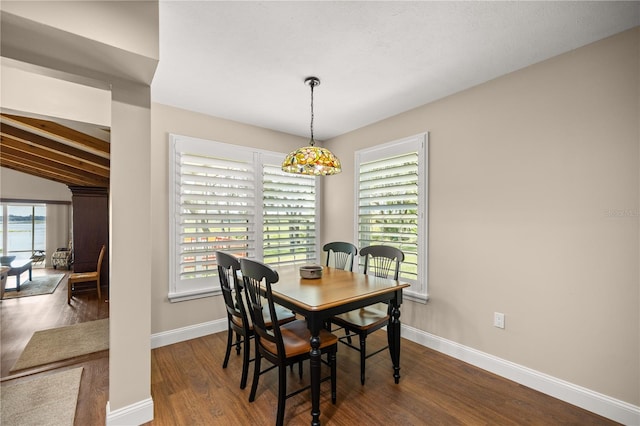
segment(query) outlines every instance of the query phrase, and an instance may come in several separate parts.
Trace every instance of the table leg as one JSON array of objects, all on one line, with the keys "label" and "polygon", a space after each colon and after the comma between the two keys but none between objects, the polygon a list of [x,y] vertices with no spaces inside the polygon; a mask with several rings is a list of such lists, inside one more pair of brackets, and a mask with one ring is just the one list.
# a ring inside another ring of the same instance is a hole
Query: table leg
[{"label": "table leg", "polygon": [[312,417],[311,426],[320,426],[320,395],[321,357],[319,331],[312,332],[312,336],[310,340],[311,347],[310,356],[311,394],[312,400],[312,409],[311,413]]},{"label": "table leg", "polygon": [[400,319],[399,321],[400,314],[400,310],[398,306],[393,306],[391,310],[391,316],[387,331],[389,349],[393,366],[395,383],[398,384],[400,377]]},{"label": "table leg", "polygon": [[18,273],[16,276],[16,291],[20,292],[20,279],[21,273]]},{"label": "table leg", "polygon": [[29,271],[29,281],[32,281],[32,266],[29,266],[28,273]]}]

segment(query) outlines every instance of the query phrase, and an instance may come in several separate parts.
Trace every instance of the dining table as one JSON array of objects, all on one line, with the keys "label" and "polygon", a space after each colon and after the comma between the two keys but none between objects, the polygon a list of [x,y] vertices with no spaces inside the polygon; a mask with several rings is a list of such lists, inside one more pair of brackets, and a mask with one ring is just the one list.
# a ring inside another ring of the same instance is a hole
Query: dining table
[{"label": "dining table", "polygon": [[320,277],[311,279],[301,278],[298,265],[278,266],[279,281],[271,287],[274,302],[287,308],[304,317],[311,335],[310,340],[310,378],[312,405],[311,414],[311,425],[316,426],[320,425],[320,403],[321,357],[319,333],[327,321],[333,316],[384,301],[390,305],[390,318],[387,330],[390,354],[393,366],[393,375],[396,385],[400,381],[400,311],[403,289],[411,285],[400,281],[324,266]]}]

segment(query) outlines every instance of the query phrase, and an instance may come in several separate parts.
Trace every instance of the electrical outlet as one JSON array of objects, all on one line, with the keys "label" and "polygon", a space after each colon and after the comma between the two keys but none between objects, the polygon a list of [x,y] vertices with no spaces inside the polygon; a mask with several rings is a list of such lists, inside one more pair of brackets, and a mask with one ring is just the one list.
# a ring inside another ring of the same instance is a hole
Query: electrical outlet
[{"label": "electrical outlet", "polygon": [[504,313],[494,312],[494,323],[493,325],[498,328],[504,329],[505,327],[505,317]]}]

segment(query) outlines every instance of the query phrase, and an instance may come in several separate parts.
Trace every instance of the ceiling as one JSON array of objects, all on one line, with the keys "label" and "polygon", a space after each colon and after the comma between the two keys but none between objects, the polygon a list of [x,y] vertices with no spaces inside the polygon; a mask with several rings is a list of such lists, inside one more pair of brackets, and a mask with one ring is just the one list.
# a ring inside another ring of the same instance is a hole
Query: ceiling
[{"label": "ceiling", "polygon": [[[3,112],[0,116],[0,166],[71,186],[108,187],[110,172],[110,155],[109,130],[81,124],[56,122],[39,118],[10,114]],[[98,137],[91,135],[98,133]]]},{"label": "ceiling", "polygon": [[[269,2],[175,1],[160,0],[160,60],[152,85],[152,101],[300,136],[309,136],[310,112],[310,92],[303,79],[316,75],[322,82],[314,91],[314,135],[317,140],[325,140],[425,104],[633,27],[640,24],[640,2],[554,2],[414,1]],[[73,186],[109,186],[109,129],[1,110],[0,166]]]},{"label": "ceiling", "polygon": [[317,76],[322,82],[314,91],[314,133],[317,140],[325,140],[444,97],[530,65],[631,28],[640,24],[640,2],[544,1],[527,2],[515,1],[426,1],[284,2],[160,1],[160,60],[152,85],[152,101],[297,135],[308,136],[310,120],[310,92],[303,82],[306,76]]}]

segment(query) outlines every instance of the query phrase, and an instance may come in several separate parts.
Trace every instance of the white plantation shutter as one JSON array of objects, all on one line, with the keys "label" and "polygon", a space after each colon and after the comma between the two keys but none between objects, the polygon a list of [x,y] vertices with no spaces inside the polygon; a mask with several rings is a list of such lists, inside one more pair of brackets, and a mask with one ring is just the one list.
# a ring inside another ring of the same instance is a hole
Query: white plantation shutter
[{"label": "white plantation shutter", "polygon": [[357,208],[356,238],[360,248],[372,245],[387,245],[395,247],[403,251],[406,256],[400,270],[400,280],[413,284],[405,291],[409,298],[424,301],[427,297],[427,181],[427,134],[423,134],[356,152],[356,159],[358,174],[356,178]]},{"label": "white plantation shutter", "polygon": [[217,266],[213,253],[218,249],[246,256],[255,244],[254,235],[255,200],[253,163],[182,153],[180,156],[180,213],[179,217],[180,275],[180,280],[217,276]]},{"label": "white plantation shutter", "polygon": [[263,254],[264,262],[273,266],[294,263],[316,263],[317,230],[316,221],[316,177],[303,175],[294,175],[281,171],[280,165],[265,165],[263,167]]},{"label": "white plantation shutter", "polygon": [[285,153],[272,153],[251,148],[175,135],[170,135],[170,247],[170,278],[169,299],[173,302],[208,296],[220,293],[215,252],[219,250],[238,256],[257,259],[274,266],[281,264],[315,261],[319,229],[316,225],[317,197],[316,178],[289,174],[281,172],[279,163],[284,157]]}]

